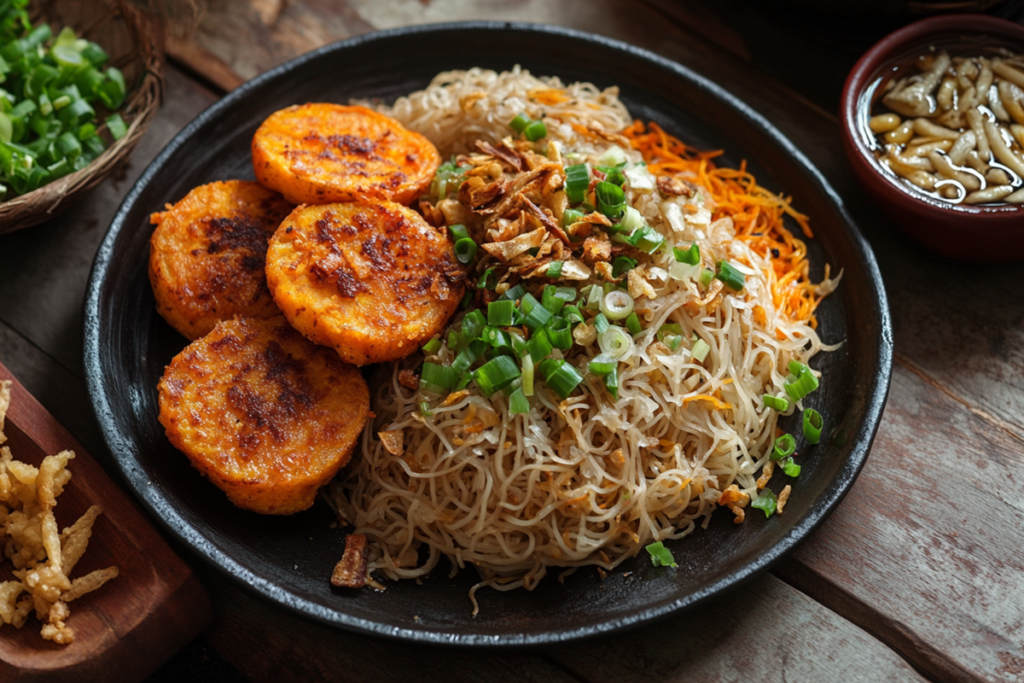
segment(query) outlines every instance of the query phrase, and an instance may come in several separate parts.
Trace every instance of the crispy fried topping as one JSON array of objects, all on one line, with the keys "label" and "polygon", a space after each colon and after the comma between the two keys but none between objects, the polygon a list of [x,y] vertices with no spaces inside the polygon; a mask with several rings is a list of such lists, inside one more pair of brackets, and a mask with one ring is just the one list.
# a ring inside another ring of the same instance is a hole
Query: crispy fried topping
[{"label": "crispy fried topping", "polygon": [[419,387],[419,379],[413,371],[404,369],[399,372],[399,383],[412,390],[417,390]]},{"label": "crispy fried topping", "polygon": [[[609,261],[611,257],[611,243],[607,235],[603,233],[597,233],[594,237],[589,237],[584,241],[582,258],[587,263],[592,265],[596,262],[601,261]],[[590,225],[585,223],[583,225]]]},{"label": "crispy fried topping", "polygon": [[776,512],[780,515],[782,514],[786,503],[787,502],[792,490],[791,485],[787,484],[779,494],[776,505]]},{"label": "crispy fried topping", "polygon": [[398,456],[402,455],[404,451],[404,431],[400,429],[396,430],[390,430],[377,432],[383,446],[390,454]]},{"label": "crispy fried topping", "polygon": [[761,477],[757,480],[756,485],[758,490],[764,489],[770,480],[772,476],[775,466],[775,462],[771,460],[768,460],[763,467]]},{"label": "crispy fried topping", "polygon": [[357,588],[363,587],[366,583],[368,562],[368,548],[366,536],[362,534],[350,534],[346,535],[345,549],[342,558],[335,567],[331,579],[331,584],[336,587]]}]

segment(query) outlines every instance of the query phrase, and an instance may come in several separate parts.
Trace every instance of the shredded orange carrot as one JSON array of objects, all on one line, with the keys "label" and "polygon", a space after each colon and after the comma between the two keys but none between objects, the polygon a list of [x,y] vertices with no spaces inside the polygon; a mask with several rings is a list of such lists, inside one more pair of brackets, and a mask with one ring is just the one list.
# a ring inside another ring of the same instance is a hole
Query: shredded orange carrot
[{"label": "shredded orange carrot", "polygon": [[723,402],[714,396],[701,394],[701,395],[690,396],[683,399],[683,404],[684,406],[690,403],[690,402],[699,400],[708,401],[712,403],[715,409],[724,410],[732,409],[733,406],[729,403]]},{"label": "shredded orange carrot", "polygon": [[651,122],[646,126],[638,119],[622,132],[642,154],[652,175],[684,176],[709,190],[714,204],[713,220],[729,217],[733,220],[737,237],[748,243],[753,250],[771,260],[774,269],[766,274],[776,309],[791,320],[810,321],[813,328],[817,326],[814,312],[821,300],[815,285],[810,280],[806,245],[784,226],[784,216],[789,216],[799,225],[807,238],[813,238],[807,216],[792,208],[790,198],[777,195],[758,185],[753,175],[746,170],[746,161],[741,162],[739,169],[717,167],[712,160],[722,154],[722,150],[700,152],[688,147],[680,140],[667,134],[657,123]]},{"label": "shredded orange carrot", "polygon": [[540,88],[531,90],[527,93],[527,97],[543,105],[553,105],[562,103],[568,100],[569,98],[562,89],[552,88]]}]

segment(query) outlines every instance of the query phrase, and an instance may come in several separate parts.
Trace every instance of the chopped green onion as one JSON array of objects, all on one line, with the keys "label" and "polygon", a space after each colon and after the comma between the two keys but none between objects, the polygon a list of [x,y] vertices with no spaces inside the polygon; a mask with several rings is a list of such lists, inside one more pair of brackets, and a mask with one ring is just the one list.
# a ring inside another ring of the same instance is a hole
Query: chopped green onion
[{"label": "chopped green onion", "polygon": [[624,210],[623,217],[614,229],[617,232],[624,232],[631,233],[643,226],[643,218],[639,211],[631,206],[627,206]]},{"label": "chopped green onion", "polygon": [[623,213],[626,203],[625,193],[620,186],[604,181],[597,183],[595,190],[595,194],[599,211],[610,218],[616,218]]},{"label": "chopped green onion", "polygon": [[625,291],[617,289],[606,294],[603,298],[600,305],[600,311],[610,320],[621,320],[629,316],[634,311],[634,299]]},{"label": "chopped green onion", "polygon": [[474,372],[474,379],[483,394],[488,397],[492,396],[495,392],[503,389],[521,376],[519,366],[510,356],[500,355],[490,360]]},{"label": "chopped green onion", "polygon": [[605,181],[621,187],[625,182],[626,178],[622,171],[618,169],[605,167],[599,167],[599,170],[605,173]]},{"label": "chopped green onion", "polygon": [[595,327],[599,335],[602,334],[608,330],[610,326],[610,324],[606,317],[600,312],[593,320]]},{"label": "chopped green onion", "polygon": [[590,177],[589,170],[586,164],[577,164],[565,168],[566,179],[565,184],[565,188],[566,196],[570,203],[576,204],[584,201],[590,182]]},{"label": "chopped green onion", "polygon": [[532,359],[534,363],[538,364],[550,355],[554,348],[549,339],[547,333],[543,330],[538,330],[530,339],[526,344],[526,349],[528,354]]},{"label": "chopped green onion", "polygon": [[637,266],[637,261],[629,257],[620,255],[615,258],[612,264],[612,277],[618,279]]},{"label": "chopped green onion", "polygon": [[703,362],[706,358],[711,349],[711,347],[702,339],[698,339],[693,345],[691,349],[691,354],[695,361],[699,362]]},{"label": "chopped green onion", "polygon": [[458,382],[460,373],[451,367],[427,362],[423,364],[420,381],[420,387],[440,387],[444,389],[453,389]]},{"label": "chopped green onion", "polygon": [[601,154],[598,158],[598,163],[605,166],[615,167],[628,162],[625,151],[618,145],[612,145]]},{"label": "chopped green onion", "polygon": [[474,292],[470,289],[466,289],[462,300],[460,306],[462,310],[468,310],[475,300]]},{"label": "chopped green onion", "polygon": [[779,461],[794,454],[796,446],[796,441],[792,435],[786,433],[776,439],[773,446],[773,450],[770,459]]},{"label": "chopped green onion", "polygon": [[477,285],[477,289],[483,289],[494,290],[496,285],[494,274],[494,268],[487,268],[478,280]]},{"label": "chopped green onion", "polygon": [[788,363],[787,367],[790,373],[795,377],[799,377],[810,370],[809,366],[792,358]]},{"label": "chopped green onion", "polygon": [[457,261],[463,265],[467,265],[472,262],[478,250],[478,246],[475,241],[470,238],[458,239],[454,246],[455,253]]},{"label": "chopped green onion", "polygon": [[589,362],[588,371],[595,375],[604,376],[616,369],[618,365],[618,360],[607,354],[602,353]]},{"label": "chopped green onion", "polygon": [[532,119],[524,113],[520,113],[509,122],[509,127],[513,129],[517,133],[521,133],[532,123]]},{"label": "chopped green onion", "polygon": [[548,386],[563,400],[569,397],[576,388],[584,379],[575,368],[564,360],[548,359],[540,363],[540,370]]},{"label": "chopped green onion", "polygon": [[798,401],[817,389],[819,385],[817,377],[814,374],[808,367],[802,364],[803,368],[798,376],[784,382],[783,387],[785,391],[794,401]]},{"label": "chopped green onion", "polygon": [[745,275],[728,262],[720,259],[717,264],[718,272],[715,277],[731,288],[736,291],[742,290],[745,284]]},{"label": "chopped green onion", "polygon": [[419,403],[419,411],[422,416],[427,417],[432,417],[433,413],[430,408],[430,404],[427,400]]},{"label": "chopped green onion", "polygon": [[626,319],[626,326],[631,335],[635,336],[641,332],[643,328],[638,316],[634,310]]},{"label": "chopped green onion", "polygon": [[605,376],[605,385],[607,389],[616,401],[618,398],[618,393],[619,385],[617,367]]},{"label": "chopped green onion", "polygon": [[533,295],[529,293],[525,293],[521,298],[520,307],[523,314],[528,314],[536,307],[541,305]]},{"label": "chopped green onion", "polygon": [[559,317],[554,317],[548,324],[546,328],[546,333],[553,347],[563,350],[567,350],[571,348],[573,343],[572,332],[572,328],[569,322],[563,318]]},{"label": "chopped green onion", "polygon": [[563,314],[566,319],[571,323],[575,324],[578,323],[582,323],[584,319],[582,314],[578,307],[574,305],[568,305],[564,307]]},{"label": "chopped green onion", "polygon": [[423,352],[427,355],[431,355],[435,353],[441,349],[442,343],[438,337],[434,337],[425,344],[422,348]]},{"label": "chopped green onion", "polygon": [[656,337],[659,341],[663,341],[666,336],[673,335],[683,335],[681,324],[677,322],[675,323],[667,323],[662,325],[657,332]]},{"label": "chopped green onion", "polygon": [[705,268],[701,273],[700,278],[700,283],[703,287],[707,287],[715,276],[714,271]]},{"label": "chopped green onion", "polygon": [[562,219],[562,226],[566,228],[579,221],[586,215],[583,212],[576,209],[567,209],[563,212]]},{"label": "chopped green onion", "polygon": [[561,273],[564,263],[563,261],[552,261],[549,265],[546,272],[546,277],[553,279],[558,279],[561,275]]},{"label": "chopped green onion", "polygon": [[530,408],[529,402],[525,395],[522,387],[515,390],[509,397],[509,413],[513,415],[518,414],[524,414],[529,412]]},{"label": "chopped green onion", "polygon": [[566,303],[572,303],[578,298],[579,294],[575,287],[567,286],[560,286],[555,288],[554,296],[562,300]]},{"label": "chopped green onion", "polygon": [[635,347],[632,338],[627,331],[620,327],[616,326],[610,326],[607,330],[599,335],[598,340],[599,347],[601,351],[619,359],[624,359],[629,356]]},{"label": "chopped green onion", "polygon": [[522,359],[522,389],[525,396],[532,396],[534,393],[534,370],[535,368],[534,361],[531,355],[527,353]]},{"label": "chopped green onion", "polygon": [[547,129],[545,123],[542,121],[534,121],[528,125],[523,132],[524,135],[529,141],[534,142],[547,136]]},{"label": "chopped green onion", "polygon": [[766,488],[760,494],[751,505],[752,507],[762,509],[765,513],[767,519],[776,511],[777,505],[777,497],[771,490]]},{"label": "chopped green onion", "polygon": [[547,310],[553,314],[558,314],[562,309],[565,304],[565,300],[556,295],[556,287],[552,285],[547,285],[542,292],[542,304]]},{"label": "chopped green onion", "polygon": [[542,306],[538,304],[533,306],[526,314],[524,321],[525,325],[532,333],[548,324],[552,317],[552,313]]},{"label": "chopped green onion", "polygon": [[584,288],[586,302],[583,307],[588,310],[599,310],[604,294],[602,287],[594,284]]},{"label": "chopped green onion", "polygon": [[507,333],[497,328],[488,326],[483,329],[482,336],[482,340],[490,344],[492,348],[499,350],[504,349],[512,349],[511,339]]},{"label": "chopped green onion", "polygon": [[656,230],[649,226],[643,226],[634,233],[629,239],[629,244],[646,253],[652,253],[662,246],[665,240],[663,236]]},{"label": "chopped green onion", "polygon": [[486,320],[481,310],[477,309],[466,314],[462,323],[462,332],[468,340],[473,340],[478,338],[486,324]]},{"label": "chopped green onion", "polygon": [[448,228],[452,235],[453,242],[458,242],[459,240],[471,238],[464,224],[455,224],[448,226]]},{"label": "chopped green onion", "polygon": [[678,350],[682,344],[683,340],[683,335],[666,335],[663,340],[663,343],[673,352]]},{"label": "chopped green onion", "polygon": [[795,463],[792,457],[787,457],[783,463],[783,470],[786,475],[794,478],[799,476],[802,470],[801,466]]},{"label": "chopped green onion", "polygon": [[671,552],[664,545],[662,541],[657,541],[646,546],[645,548],[651,557],[652,565],[656,567],[663,566],[678,567]]},{"label": "chopped green onion", "polygon": [[495,327],[506,327],[513,325],[513,315],[515,308],[514,302],[504,299],[489,302],[488,307],[487,319],[488,325]]},{"label": "chopped green onion", "polygon": [[525,352],[527,343],[522,333],[519,328],[514,327],[509,329],[508,332],[511,339],[513,349],[516,356],[521,358]]},{"label": "chopped green onion", "polygon": [[823,419],[819,412],[813,409],[807,409],[803,411],[803,433],[806,439],[809,444],[817,444],[819,443],[823,426]]},{"label": "chopped green onion", "polygon": [[780,412],[788,411],[789,401],[784,397],[777,397],[766,393],[762,398],[765,406]]},{"label": "chopped green onion", "polygon": [[522,299],[526,294],[526,290],[522,286],[517,284],[506,291],[503,297],[510,300],[515,301]]},{"label": "chopped green onion", "polygon": [[673,247],[673,253],[677,262],[689,265],[697,265],[700,261],[700,251],[697,243],[693,242],[690,247],[691,248],[685,250],[678,247]]}]

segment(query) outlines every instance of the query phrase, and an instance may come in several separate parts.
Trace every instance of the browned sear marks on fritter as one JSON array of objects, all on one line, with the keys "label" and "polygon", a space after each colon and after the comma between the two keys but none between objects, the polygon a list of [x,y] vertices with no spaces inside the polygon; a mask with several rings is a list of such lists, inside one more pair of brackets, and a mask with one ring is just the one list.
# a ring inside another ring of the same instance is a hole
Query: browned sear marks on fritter
[{"label": "browned sear marks on fritter", "polygon": [[369,412],[369,392],[360,372],[330,350],[310,343],[291,327],[282,316],[267,319],[237,318],[218,324],[210,334],[190,344],[169,364],[159,385],[160,419],[172,444],[187,455],[194,466],[222,490],[237,507],[267,514],[292,514],[312,506],[318,488],[327,482],[350,458]]},{"label": "browned sear marks on fritter", "polygon": [[388,200],[408,204],[422,194],[430,183],[440,163],[440,156],[432,143],[420,134],[407,130],[394,119],[364,107],[321,103],[291,106],[276,112],[266,119],[254,136],[252,144],[253,165],[258,180],[296,203],[318,204],[349,201]]},{"label": "browned sear marks on fritter", "polygon": [[166,211],[152,214],[151,222],[157,226],[151,238],[149,273],[159,313],[181,334],[193,341],[211,331],[216,323],[234,316],[268,317],[279,314],[266,285],[264,269],[268,240],[293,206],[278,194],[251,181],[230,180],[211,183],[195,188],[184,198]]},{"label": "browned sear marks on fritter", "polygon": [[300,206],[284,221],[272,239],[267,261],[267,280],[277,304],[293,326],[312,341],[336,349],[343,359],[357,365],[394,360],[405,357],[442,330],[463,297],[465,275],[447,238],[415,212],[394,202]]}]

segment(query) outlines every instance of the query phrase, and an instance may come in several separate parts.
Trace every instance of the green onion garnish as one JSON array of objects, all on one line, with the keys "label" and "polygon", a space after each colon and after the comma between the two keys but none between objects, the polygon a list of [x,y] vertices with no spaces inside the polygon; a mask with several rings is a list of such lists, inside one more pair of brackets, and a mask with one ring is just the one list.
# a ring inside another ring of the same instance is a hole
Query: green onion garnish
[{"label": "green onion garnish", "polygon": [[612,276],[617,279],[621,277],[637,266],[637,260],[621,255],[615,258],[612,264]]},{"label": "green onion garnish", "polygon": [[613,167],[603,166],[599,166],[597,169],[606,174],[605,181],[616,185],[621,186],[625,183],[626,178],[621,170]]},{"label": "green onion garnish", "polygon": [[605,376],[605,385],[609,392],[610,392],[614,399],[618,400],[618,393],[619,385],[617,367]]},{"label": "green onion garnish", "polygon": [[718,272],[715,277],[731,288],[736,291],[741,291],[745,284],[745,275],[728,262],[720,259],[717,264]]},{"label": "green onion garnish", "polygon": [[605,181],[597,183],[595,190],[595,194],[599,211],[610,218],[616,218],[623,213],[626,202],[625,194],[621,187]]},{"label": "green onion garnish", "polygon": [[453,242],[458,242],[459,240],[471,238],[464,224],[454,224],[447,227],[451,233]]},{"label": "green onion garnish", "polygon": [[460,377],[459,383],[455,386],[455,391],[460,391],[466,388],[472,380],[472,372],[463,372]]},{"label": "green onion garnish", "polygon": [[682,344],[683,340],[683,335],[666,335],[663,341],[664,344],[673,352],[678,350]]},{"label": "green onion garnish", "polygon": [[571,323],[575,324],[578,323],[582,323],[584,319],[581,312],[577,306],[573,305],[568,305],[564,307],[563,314],[566,319]]},{"label": "green onion garnish", "polygon": [[482,331],[486,324],[486,320],[481,310],[477,309],[466,314],[462,323],[462,332],[468,340],[478,339]]},{"label": "green onion garnish", "polygon": [[819,412],[813,409],[805,409],[803,412],[803,433],[806,439],[809,444],[817,444],[819,443],[823,426],[823,419]]},{"label": "green onion garnish", "polygon": [[563,400],[569,397],[574,390],[583,380],[576,368],[562,360],[546,359],[539,366],[540,371],[549,387]]},{"label": "green onion garnish", "polygon": [[602,353],[589,362],[588,369],[590,373],[600,376],[604,376],[612,372],[617,368],[618,360],[607,354]]},{"label": "green onion garnish", "polygon": [[515,308],[514,302],[506,299],[499,299],[488,304],[487,321],[489,326],[496,327],[507,327],[513,325],[513,315]]},{"label": "green onion garnish", "polygon": [[684,250],[677,247],[673,247],[673,253],[677,262],[683,263],[689,265],[697,265],[700,261],[700,251],[697,243],[693,242],[689,249]]},{"label": "green onion garnish", "polygon": [[490,397],[496,392],[506,387],[521,376],[519,366],[510,356],[500,355],[490,360],[474,372],[474,379],[478,387],[485,396]]},{"label": "green onion garnish", "polygon": [[664,242],[664,237],[656,230],[649,226],[643,226],[630,236],[629,243],[638,249],[646,253],[652,253],[658,249]]},{"label": "green onion garnish", "polygon": [[646,550],[650,554],[652,563],[656,567],[661,566],[678,567],[672,554],[664,545],[662,541],[657,541],[646,546]]},{"label": "green onion garnish", "polygon": [[[805,365],[796,361],[791,361],[790,365],[790,369],[793,375],[784,382],[783,387],[792,400],[796,401],[800,400],[815,390],[819,385],[818,379],[810,369]],[[798,372],[792,372],[795,367]]]},{"label": "green onion garnish", "polygon": [[[539,304],[534,306],[526,314],[523,322],[528,329],[532,332],[538,330],[548,324],[552,317],[551,312]],[[525,297],[523,302],[525,305]]]},{"label": "green onion garnish", "polygon": [[556,348],[563,350],[567,350],[571,348],[573,343],[572,332],[572,328],[569,322],[563,318],[559,317],[554,317],[548,324],[546,328],[546,333],[552,345]]},{"label": "green onion garnish", "polygon": [[675,335],[683,335],[682,328],[680,323],[666,323],[660,327],[656,335],[657,341],[664,341],[666,336]]},{"label": "green onion garnish", "polygon": [[550,263],[547,269],[546,273],[546,277],[553,279],[558,279],[561,275],[561,273],[564,263],[563,261],[555,261]]},{"label": "green onion garnish", "polygon": [[547,129],[545,123],[542,121],[533,121],[524,129],[523,133],[527,140],[534,142],[547,136]]},{"label": "green onion garnish", "polygon": [[532,396],[534,393],[534,371],[535,367],[533,357],[528,353],[522,357],[522,388],[525,396]]},{"label": "green onion garnish", "polygon": [[114,139],[119,140],[125,136],[127,132],[127,127],[124,121],[120,115],[115,113],[105,119],[108,129]]},{"label": "green onion garnish", "polygon": [[794,454],[796,446],[796,441],[792,435],[786,433],[776,439],[773,446],[773,450],[770,459],[779,461]]},{"label": "green onion garnish", "polygon": [[506,291],[503,297],[512,301],[516,301],[522,299],[522,297],[526,295],[526,291],[522,286],[517,284]]},{"label": "green onion garnish", "polygon": [[420,387],[440,387],[444,389],[451,389],[455,387],[459,379],[459,373],[451,367],[427,362],[423,364],[420,380]]},{"label": "green onion garnish", "polygon": [[494,290],[496,285],[494,274],[494,268],[487,268],[477,282],[477,289],[483,289]]},{"label": "green onion garnish", "polygon": [[703,339],[699,339],[693,343],[691,350],[691,354],[695,361],[699,362],[703,362],[706,358],[711,349],[711,348]]},{"label": "green onion garnish", "polygon": [[526,344],[526,349],[528,354],[532,359],[535,364],[538,364],[550,355],[553,350],[553,346],[550,341],[545,330],[538,330],[530,339]]},{"label": "green onion garnish", "polygon": [[497,328],[488,326],[484,328],[482,335],[482,339],[489,344],[495,349],[512,349],[511,339],[507,333]]},{"label": "green onion garnish", "polygon": [[795,463],[792,457],[787,457],[783,464],[783,470],[786,475],[794,478],[799,476],[801,472],[801,466]]},{"label": "green onion garnish", "polygon": [[430,404],[427,400],[419,403],[419,411],[422,416],[427,417],[432,417],[433,413],[430,408]]},{"label": "green onion garnish", "polygon": [[469,343],[466,348],[462,349],[458,354],[452,364],[452,369],[460,374],[466,372],[485,352],[488,346],[486,342],[482,340],[476,339]]},{"label": "green onion garnish", "polygon": [[521,312],[525,315],[530,313],[537,306],[541,305],[533,295],[529,293],[526,293],[521,296],[520,305]]},{"label": "green onion garnish", "polygon": [[475,241],[470,238],[464,238],[459,240],[454,244],[454,249],[457,261],[463,265],[467,265],[472,262],[478,250],[478,246]]},{"label": "green onion garnish", "polygon": [[472,289],[467,289],[464,294],[460,306],[462,310],[466,310],[474,303],[475,299],[474,293]]},{"label": "green onion garnish", "polygon": [[641,332],[643,328],[638,316],[635,311],[626,316],[626,327],[631,334],[635,336]]},{"label": "green onion garnish", "polygon": [[547,310],[553,314],[558,314],[562,309],[565,304],[565,300],[557,295],[557,289],[553,285],[549,285],[542,291],[542,304]]},{"label": "green onion garnish", "polygon": [[789,401],[784,397],[777,397],[766,393],[762,398],[765,406],[780,412],[788,411]]},{"label": "green onion garnish", "polygon": [[600,312],[593,320],[595,327],[599,335],[602,334],[608,330],[610,326],[610,324],[606,317]]},{"label": "green onion garnish", "polygon": [[563,212],[562,219],[562,226],[566,228],[579,221],[586,215],[583,212],[576,209],[567,209]]},{"label": "green onion garnish", "polygon": [[610,320],[621,320],[626,318],[634,311],[634,301],[628,292],[617,289],[606,294],[603,298],[600,305],[600,311]]},{"label": "green onion garnish", "polygon": [[761,509],[765,512],[766,518],[768,518],[776,511],[777,503],[777,497],[771,490],[766,488],[760,494],[751,505],[753,507]]},{"label": "green onion garnish", "polygon": [[513,415],[518,414],[524,414],[529,412],[530,407],[529,402],[525,395],[523,388],[521,387],[513,392],[509,398],[509,413]]},{"label": "green onion garnish", "polygon": [[700,279],[700,283],[703,287],[707,287],[715,276],[714,271],[708,269],[704,269],[701,273]]},{"label": "green onion garnish", "polygon": [[586,164],[578,164],[565,168],[566,177],[565,186],[566,195],[570,203],[576,204],[584,201],[590,182],[590,177],[589,170]]},{"label": "green onion garnish", "polygon": [[529,126],[532,121],[525,113],[520,113],[510,121],[508,125],[517,133],[521,133]]},{"label": "green onion garnish", "polygon": [[422,351],[427,355],[431,355],[435,353],[441,349],[442,343],[438,337],[435,337],[430,340],[422,347]]}]

